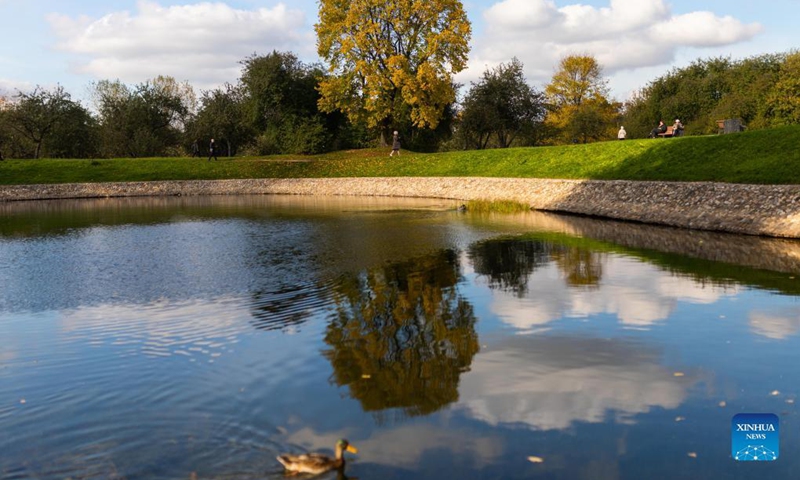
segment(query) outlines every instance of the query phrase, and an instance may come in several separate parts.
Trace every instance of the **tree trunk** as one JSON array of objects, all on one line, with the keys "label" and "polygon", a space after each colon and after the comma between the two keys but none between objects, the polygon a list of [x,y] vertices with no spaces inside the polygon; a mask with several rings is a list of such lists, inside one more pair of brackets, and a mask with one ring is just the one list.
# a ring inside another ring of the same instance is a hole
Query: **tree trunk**
[{"label": "tree trunk", "polygon": [[380,129],[379,146],[384,147],[390,146],[389,145],[386,139],[386,134],[391,130],[392,124],[392,119],[393,118],[389,117],[380,122],[379,129]]},{"label": "tree trunk", "polygon": [[232,150],[231,143],[230,141],[226,139],[228,153],[228,157],[232,157]]},{"label": "tree trunk", "polygon": [[41,148],[43,141],[44,140],[39,140],[36,144],[35,154],[34,155],[34,159],[38,159],[40,156]]}]

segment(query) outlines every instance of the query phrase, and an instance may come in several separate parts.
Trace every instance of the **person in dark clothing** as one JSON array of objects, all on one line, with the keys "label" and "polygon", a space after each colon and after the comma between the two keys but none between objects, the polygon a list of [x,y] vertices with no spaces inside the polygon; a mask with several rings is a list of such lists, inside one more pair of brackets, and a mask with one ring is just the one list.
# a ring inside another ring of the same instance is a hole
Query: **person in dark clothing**
[{"label": "person in dark clothing", "polygon": [[667,127],[664,123],[663,121],[659,121],[659,125],[651,131],[649,138],[657,138],[659,134],[664,133],[666,133],[667,129]]},{"label": "person in dark clothing", "polygon": [[397,131],[393,132],[392,150],[390,153],[390,157],[394,155],[396,152],[399,157],[400,155],[400,146],[399,135]]},{"label": "person in dark clothing", "polygon": [[192,157],[199,157],[200,155],[199,144],[199,140],[195,140],[192,145],[191,147],[192,151]]},{"label": "person in dark clothing", "polygon": [[209,148],[209,153],[208,160],[209,162],[213,156],[214,160],[218,160],[217,158],[216,151],[216,147],[215,140],[212,138],[210,141]]}]

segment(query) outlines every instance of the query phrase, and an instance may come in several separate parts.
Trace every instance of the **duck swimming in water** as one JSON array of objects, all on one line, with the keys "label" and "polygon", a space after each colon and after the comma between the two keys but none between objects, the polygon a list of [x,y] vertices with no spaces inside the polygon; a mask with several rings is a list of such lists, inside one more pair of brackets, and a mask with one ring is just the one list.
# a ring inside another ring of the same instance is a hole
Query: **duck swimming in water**
[{"label": "duck swimming in water", "polygon": [[310,453],[312,454],[292,455],[286,454],[278,456],[277,459],[285,468],[287,472],[296,473],[302,473],[319,474],[330,470],[343,468],[345,463],[344,452],[345,451],[355,454],[359,451],[345,439],[341,439],[336,443],[334,459],[326,455]]}]

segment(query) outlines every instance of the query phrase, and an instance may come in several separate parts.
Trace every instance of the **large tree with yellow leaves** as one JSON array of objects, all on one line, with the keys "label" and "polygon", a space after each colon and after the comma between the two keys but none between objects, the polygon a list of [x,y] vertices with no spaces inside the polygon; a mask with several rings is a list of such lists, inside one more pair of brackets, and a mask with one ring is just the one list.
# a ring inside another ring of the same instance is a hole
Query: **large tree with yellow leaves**
[{"label": "large tree with yellow leaves", "polygon": [[460,0],[320,0],[319,21],[315,26],[318,39],[318,54],[330,64],[330,75],[320,83],[320,109],[329,112],[340,108],[353,122],[364,122],[370,127],[379,128],[382,136],[388,130],[407,118],[418,128],[436,128],[445,106],[455,100],[455,89],[451,77],[466,67],[471,27]]},{"label": "large tree with yellow leaves", "polygon": [[572,55],[562,58],[557,71],[545,90],[550,112],[547,117],[546,124],[558,133],[563,142],[578,141],[584,143],[591,141],[614,138],[620,113],[621,104],[608,99],[609,94],[607,82],[602,75],[602,70],[596,59],[590,55]]}]

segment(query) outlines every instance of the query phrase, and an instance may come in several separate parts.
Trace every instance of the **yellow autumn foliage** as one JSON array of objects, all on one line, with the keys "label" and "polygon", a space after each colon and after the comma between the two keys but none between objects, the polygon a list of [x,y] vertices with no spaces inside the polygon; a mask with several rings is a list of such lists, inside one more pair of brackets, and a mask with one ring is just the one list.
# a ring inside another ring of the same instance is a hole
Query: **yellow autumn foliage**
[{"label": "yellow autumn foliage", "polygon": [[321,95],[319,106],[322,111],[342,110],[354,121],[364,121],[371,127],[388,125],[398,116],[401,109],[408,109],[413,125],[422,128],[435,128],[446,105],[456,99],[451,77],[466,67],[471,26],[460,0],[397,0],[390,2],[383,0],[320,0],[319,21],[315,26],[318,39],[318,54],[330,64],[330,76],[322,81],[319,88]]}]

